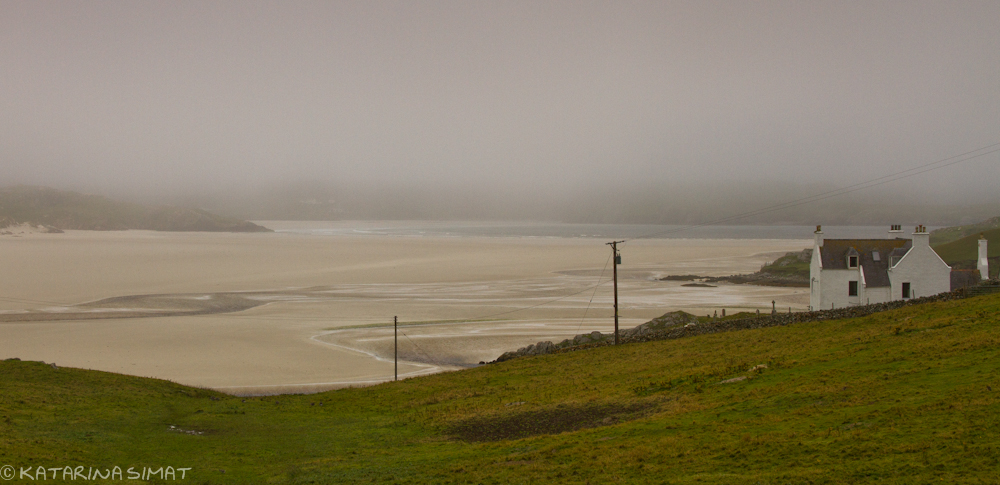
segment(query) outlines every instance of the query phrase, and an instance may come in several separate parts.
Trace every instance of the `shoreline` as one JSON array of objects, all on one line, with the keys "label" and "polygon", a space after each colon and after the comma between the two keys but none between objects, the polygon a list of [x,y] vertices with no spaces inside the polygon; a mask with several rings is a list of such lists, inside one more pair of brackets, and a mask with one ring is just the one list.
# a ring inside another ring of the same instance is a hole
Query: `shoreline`
[{"label": "shoreline", "polygon": [[[476,365],[529,343],[575,335],[577,328],[605,330],[611,320],[610,267],[601,275],[607,256],[606,247],[593,239],[553,238],[318,236],[278,233],[163,233],[148,231],[101,233],[70,231],[64,234],[39,234],[4,240],[0,258],[10,277],[0,282],[0,340],[0,357],[56,362],[60,365],[166,379],[183,384],[214,389],[310,392],[321,386],[345,387],[392,380],[393,364],[365,354],[392,356],[392,316],[409,323],[400,327],[400,376],[421,372],[425,365]],[[637,325],[675,308],[703,315],[715,308],[753,308],[775,299],[783,306],[803,307],[808,304],[798,289],[722,285],[709,291],[657,281],[655,276],[674,273],[725,274],[756,269],[772,255],[806,246],[804,240],[697,240],[664,239],[634,241],[623,247],[624,263],[619,269],[622,318]],[[86,308],[86,320],[72,319],[71,312]],[[247,306],[226,314],[221,308],[236,303]],[[60,310],[40,317],[37,310],[54,307]],[[3,323],[4,318],[36,320]]]}]

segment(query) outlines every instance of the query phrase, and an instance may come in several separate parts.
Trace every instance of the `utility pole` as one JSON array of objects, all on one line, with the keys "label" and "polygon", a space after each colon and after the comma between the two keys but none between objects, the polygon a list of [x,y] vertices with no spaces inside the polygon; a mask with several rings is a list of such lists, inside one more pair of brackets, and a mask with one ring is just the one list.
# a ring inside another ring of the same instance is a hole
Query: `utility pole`
[{"label": "utility pole", "polygon": [[394,316],[394,380],[398,382],[398,316]]},{"label": "utility pole", "polygon": [[625,241],[611,241],[613,242],[605,243],[611,246],[613,252],[612,256],[614,260],[613,276],[614,284],[614,326],[615,330],[614,339],[614,344],[619,346],[619,323],[618,300],[617,270],[617,266],[621,263],[621,258],[617,248],[617,244]]}]

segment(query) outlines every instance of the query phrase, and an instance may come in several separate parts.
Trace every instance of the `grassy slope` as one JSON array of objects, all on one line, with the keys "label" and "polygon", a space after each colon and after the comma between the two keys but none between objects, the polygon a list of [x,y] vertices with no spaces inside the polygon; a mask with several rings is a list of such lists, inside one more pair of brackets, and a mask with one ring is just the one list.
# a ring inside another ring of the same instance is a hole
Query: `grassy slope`
[{"label": "grassy slope", "polygon": [[977,235],[982,232],[1000,228],[1000,215],[978,223],[967,225],[948,227],[935,230],[930,233],[930,242],[932,246],[936,246],[960,239],[967,236],[973,235]]},{"label": "grassy slope", "polygon": [[810,259],[812,248],[801,251],[789,253],[768,264],[764,265],[759,272],[785,277],[799,277],[807,280],[810,276]]},{"label": "grassy slope", "polygon": [[[966,260],[975,260],[978,256],[978,241],[980,237],[980,233],[976,233],[935,247],[935,251],[947,262],[951,263]],[[988,257],[996,257],[1000,256],[1000,228],[982,232],[988,241]]]},{"label": "grassy slope", "polygon": [[[245,482],[298,483],[397,482],[406,483],[854,483],[865,480],[886,483],[996,483],[1000,447],[1000,294],[962,301],[916,306],[863,318],[730,333],[513,360],[505,363],[376,386],[310,395],[242,399],[149,379],[21,362],[0,362],[0,465],[192,466],[193,483]],[[608,417],[606,426],[497,442],[466,442],[450,438],[446,430],[463,422],[488,431],[500,423],[515,423],[507,431],[528,433],[574,417],[589,416],[584,422],[605,421],[593,415],[600,407],[652,406],[644,415]],[[168,430],[170,425],[207,432],[192,436]],[[720,380],[746,375],[752,379],[720,386]],[[748,372],[749,366],[767,362],[764,372]]]},{"label": "grassy slope", "polygon": [[[952,267],[958,269],[975,269],[978,256],[978,241],[981,233],[977,233],[934,247],[935,251]],[[988,239],[988,254],[990,266],[990,277],[996,277],[999,271],[1000,261],[1000,228],[987,230],[982,233]]]}]

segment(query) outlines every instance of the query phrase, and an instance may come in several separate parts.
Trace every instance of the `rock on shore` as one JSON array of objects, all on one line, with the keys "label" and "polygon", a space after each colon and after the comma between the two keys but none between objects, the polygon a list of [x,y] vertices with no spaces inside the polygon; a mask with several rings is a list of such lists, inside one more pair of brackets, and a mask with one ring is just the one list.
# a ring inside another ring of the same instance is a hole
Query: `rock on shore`
[{"label": "rock on shore", "polygon": [[[539,342],[520,349],[502,354],[495,362],[501,362],[518,357],[553,353],[566,348],[608,344],[614,341],[614,333],[603,333],[595,331],[588,334],[580,334],[571,339],[567,339],[555,344],[549,341]],[[668,313],[636,327],[619,332],[619,339],[633,339],[640,336],[656,333],[675,327],[683,327],[697,322],[697,316],[681,311],[676,311]]]},{"label": "rock on shore", "polygon": [[796,252],[790,252],[770,263],[764,265],[760,270],[755,273],[715,277],[692,275],[669,275],[661,278],[661,281],[674,281],[701,282],[699,283],[690,283],[682,286],[700,286],[705,287],[712,283],[724,282],[734,284],[747,284],[763,286],[788,287],[809,287],[809,266],[812,253],[812,248]]}]

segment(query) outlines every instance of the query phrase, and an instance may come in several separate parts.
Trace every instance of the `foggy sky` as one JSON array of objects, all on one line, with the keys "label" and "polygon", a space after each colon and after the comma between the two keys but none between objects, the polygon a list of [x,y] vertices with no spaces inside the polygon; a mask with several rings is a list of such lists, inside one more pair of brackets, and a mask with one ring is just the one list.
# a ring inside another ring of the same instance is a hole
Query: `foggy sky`
[{"label": "foggy sky", "polygon": [[[676,184],[768,179],[801,183],[845,184],[876,177],[1000,141],[1000,2],[780,2],[469,1],[241,2],[113,1],[73,2],[0,1],[0,185],[22,183],[98,190],[160,193],[302,182],[427,187],[499,187],[514,194],[553,190],[572,191],[606,183]],[[941,191],[981,191],[1000,180],[997,154],[905,182]]]}]

